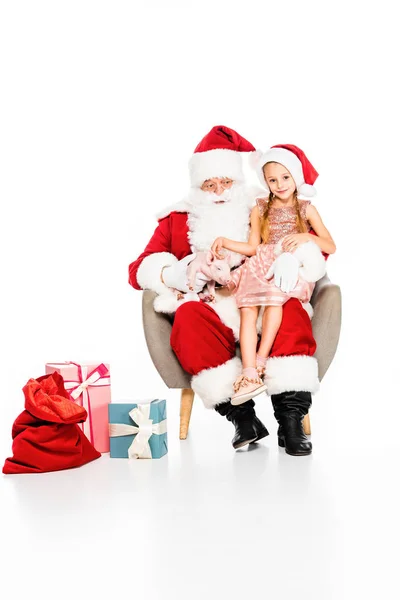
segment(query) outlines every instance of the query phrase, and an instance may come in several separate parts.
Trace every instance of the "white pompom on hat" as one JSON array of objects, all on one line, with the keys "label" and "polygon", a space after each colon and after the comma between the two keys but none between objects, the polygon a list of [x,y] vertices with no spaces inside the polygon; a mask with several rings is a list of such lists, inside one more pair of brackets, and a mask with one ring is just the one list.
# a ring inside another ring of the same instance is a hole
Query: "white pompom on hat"
[{"label": "white pompom on hat", "polygon": [[308,159],[302,150],[294,145],[284,144],[272,146],[266,153],[259,154],[256,166],[256,171],[262,186],[270,192],[268,185],[265,180],[263,168],[268,162],[275,162],[281,164],[288,169],[296,184],[298,194],[307,197],[315,197],[316,191],[313,185],[318,177],[318,173]]},{"label": "white pompom on hat", "polygon": [[200,187],[208,179],[216,177],[222,178],[226,177],[240,182],[244,180],[244,174],[242,166],[242,152],[255,152],[254,146],[234,130],[224,126],[214,126],[206,136],[201,141],[197,146],[189,162],[189,170],[191,185],[193,187]]}]

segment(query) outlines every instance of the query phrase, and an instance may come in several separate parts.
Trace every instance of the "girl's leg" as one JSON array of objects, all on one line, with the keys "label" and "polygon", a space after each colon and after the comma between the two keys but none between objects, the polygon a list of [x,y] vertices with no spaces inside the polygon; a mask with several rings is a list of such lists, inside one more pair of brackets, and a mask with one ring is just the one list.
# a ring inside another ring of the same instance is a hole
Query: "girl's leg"
[{"label": "girl's leg", "polygon": [[257,319],[258,315],[259,307],[244,307],[240,309],[240,332],[239,337],[243,368],[255,368],[256,364],[256,349],[258,340],[256,326]]},{"label": "girl's leg", "polygon": [[282,306],[266,306],[264,312],[262,323],[262,332],[261,339],[257,355],[266,361],[267,356],[268,357],[282,321],[283,310]]},{"label": "girl's leg", "polygon": [[256,369],[256,349],[258,340],[257,335],[256,324],[258,315],[259,307],[245,307],[240,309],[241,314],[240,333],[240,345],[242,356],[242,364],[243,368],[242,373],[236,380],[233,385],[234,393],[231,398],[232,405],[239,405],[256,396],[266,390],[266,387],[261,380]]}]

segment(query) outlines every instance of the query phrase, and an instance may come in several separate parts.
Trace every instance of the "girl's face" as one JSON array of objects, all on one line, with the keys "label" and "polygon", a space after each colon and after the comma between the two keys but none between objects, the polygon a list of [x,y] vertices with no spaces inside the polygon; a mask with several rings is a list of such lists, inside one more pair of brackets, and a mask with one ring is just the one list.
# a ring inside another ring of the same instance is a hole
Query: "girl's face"
[{"label": "girl's face", "polygon": [[275,162],[271,162],[264,165],[263,170],[265,180],[267,183],[270,190],[279,200],[289,200],[296,190],[296,185],[289,171],[281,164]]}]

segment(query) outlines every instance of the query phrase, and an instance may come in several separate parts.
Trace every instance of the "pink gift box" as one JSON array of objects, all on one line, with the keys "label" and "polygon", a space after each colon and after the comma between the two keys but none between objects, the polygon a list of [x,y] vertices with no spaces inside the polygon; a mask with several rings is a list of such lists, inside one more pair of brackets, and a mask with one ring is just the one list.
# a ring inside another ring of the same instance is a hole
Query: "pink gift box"
[{"label": "pink gift box", "polygon": [[65,388],[69,393],[72,400],[84,407],[88,414],[88,418],[80,426],[87,437],[99,452],[109,452],[108,406],[111,401],[111,394],[109,364],[105,363],[89,363],[85,362],[80,364],[68,361],[59,363],[46,363],[45,368],[46,375],[56,371],[63,377]]}]

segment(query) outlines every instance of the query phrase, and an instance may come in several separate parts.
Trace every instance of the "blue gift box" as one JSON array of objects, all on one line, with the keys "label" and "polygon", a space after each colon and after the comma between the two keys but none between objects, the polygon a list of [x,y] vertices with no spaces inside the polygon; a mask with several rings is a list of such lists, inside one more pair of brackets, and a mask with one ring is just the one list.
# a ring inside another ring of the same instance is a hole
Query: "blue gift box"
[{"label": "blue gift box", "polygon": [[168,452],[166,424],[166,400],[155,400],[148,404],[133,403],[109,403],[110,453],[111,458],[160,458]]}]

